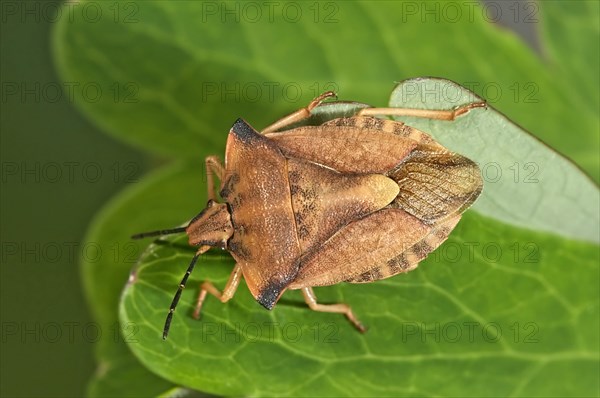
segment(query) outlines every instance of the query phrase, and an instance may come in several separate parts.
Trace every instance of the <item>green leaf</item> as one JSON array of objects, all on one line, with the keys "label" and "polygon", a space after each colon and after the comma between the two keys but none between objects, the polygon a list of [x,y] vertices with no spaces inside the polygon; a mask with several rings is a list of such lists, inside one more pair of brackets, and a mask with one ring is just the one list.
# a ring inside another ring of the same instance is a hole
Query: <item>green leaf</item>
[{"label": "green leaf", "polygon": [[88,386],[87,395],[90,397],[139,397],[156,396],[164,391],[168,391],[173,387],[171,383],[151,373],[148,369],[141,365],[138,359],[132,355],[128,348],[123,346],[119,355],[113,355],[105,361],[101,361],[98,369]]},{"label": "green leaf", "polygon": [[[472,208],[478,212],[518,226],[555,233],[566,237],[596,242],[600,242],[600,192],[597,185],[573,164],[536,139],[493,108],[475,109],[451,122],[413,117],[395,117],[410,125],[428,133],[445,146],[472,159],[480,165],[484,181],[483,193]],[[443,79],[421,78],[403,81],[393,91],[388,106],[395,108],[447,110],[482,100],[477,95],[453,82]]]},{"label": "green leaf", "polygon": [[[540,2],[543,58],[534,54],[513,34],[484,21],[482,8],[469,2],[457,4],[464,18],[423,23],[424,9],[409,13],[415,2],[369,2],[277,3],[275,15],[258,19],[223,17],[225,7],[243,7],[244,3],[146,1],[116,3],[83,1],[66,5],[69,18],[60,18],[53,39],[57,66],[64,81],[99,88],[103,94],[95,101],[89,91],[75,89],[73,102],[105,131],[139,147],[174,157],[197,159],[196,167],[178,166],[127,192],[99,215],[90,235],[107,254],[116,243],[117,262],[105,256],[98,262],[84,261],[84,282],[95,313],[104,329],[114,326],[120,289],[125,283],[131,263],[124,264],[123,256],[134,253],[142,246],[122,246],[131,232],[181,224],[203,205],[201,157],[210,148],[222,154],[226,133],[236,118],[242,116],[259,129],[301,106],[323,91],[335,88],[342,98],[383,106],[393,82],[409,76],[443,76],[466,85],[520,125],[577,162],[597,182],[600,176],[598,120],[598,3]],[[155,246],[145,256],[121,303],[124,336],[115,344],[101,341],[98,350],[100,369],[90,392],[96,395],[170,395],[180,391],[173,383],[221,394],[266,395],[491,395],[598,395],[598,335],[597,246],[517,228],[469,212],[446,244],[412,273],[367,286],[346,285],[316,290],[321,302],[349,301],[371,330],[361,337],[337,316],[308,312],[297,293],[288,293],[272,313],[262,310],[243,286],[232,302],[224,306],[212,298],[207,301],[203,321],[189,319],[198,281],[208,277],[222,286],[232,261],[209,254],[194,276],[177,313],[169,341],[159,341],[165,312],[193,251],[180,246]],[[128,344],[145,366],[171,382],[144,371],[122,342],[134,326],[136,342]],[[489,341],[481,334],[483,326],[493,328],[497,323],[503,332],[499,341]],[[280,11],[289,5],[302,8],[303,17],[293,22]],[[256,330],[267,333],[275,320],[274,337],[250,342]],[[87,6],[100,10],[101,19],[91,22]],[[472,342],[469,336],[469,321],[480,323]],[[457,324],[463,338],[453,341],[449,333]],[[504,255],[493,261],[498,244]],[[215,15],[205,7],[220,6]],[[302,331],[298,342],[290,333]],[[324,340],[334,333],[338,341]]]},{"label": "green leaf", "polygon": [[[271,313],[255,302],[244,283],[230,302],[222,304],[212,296],[207,297],[201,321],[191,317],[202,280],[210,280],[222,289],[234,263],[224,252],[214,250],[202,256],[184,291],[172,323],[169,338],[162,342],[161,335],[169,304],[194,252],[184,237],[159,241],[148,248],[135,270],[135,276],[125,289],[121,306],[121,323],[136,325],[138,343],[130,345],[133,351],[150,370],[175,383],[216,394],[269,396],[346,395],[358,396],[445,395],[478,396],[492,393],[499,396],[539,395],[593,395],[598,389],[598,324],[598,247],[541,233],[523,230],[468,212],[445,244],[411,273],[371,284],[357,285],[344,284],[315,289],[321,303],[347,302],[370,330],[362,336],[341,315],[311,312],[296,291],[287,292]],[[173,192],[183,194],[184,186]]]},{"label": "green leaf", "polygon": [[[600,101],[600,92],[597,88],[600,84],[600,75],[598,71],[600,50],[593,48],[593,40],[597,43],[600,32],[600,3],[596,1],[580,1],[576,2],[562,1],[556,1],[550,6],[541,7],[540,23],[541,33],[545,39],[545,53],[557,77],[556,84],[559,84],[565,96],[575,102],[562,112],[578,115],[581,108],[587,113],[596,115]],[[596,122],[596,132],[598,126]]]},{"label": "green leaf", "polygon": [[[75,90],[74,102],[105,130],[147,149],[172,156],[196,157],[196,149],[207,143],[223,148],[222,135],[240,115],[259,129],[272,122],[273,118],[305,105],[311,98],[328,89],[336,89],[342,99],[355,100],[382,106],[393,82],[411,76],[443,76],[472,89],[513,120],[578,162],[597,181],[600,175],[597,149],[599,145],[597,109],[600,105],[595,88],[599,73],[597,45],[597,3],[581,1],[574,11],[550,1],[539,5],[544,15],[550,15],[553,30],[545,30],[553,58],[550,64],[537,56],[513,34],[486,22],[484,9],[476,3],[455,3],[462,18],[439,18],[433,23],[423,23],[421,19],[434,18],[413,2],[377,2],[277,3],[273,12],[262,6],[260,18],[253,19],[243,12],[244,3],[225,2],[217,3],[148,1],[115,7],[113,3],[94,3],[103,17],[93,23],[86,19],[85,0],[75,7],[72,19],[63,18],[57,26],[54,44],[58,68],[65,82],[97,83],[105,93],[95,102],[81,90]],[[572,68],[567,66],[577,61],[569,55],[573,43],[587,63]],[[290,20],[290,8],[300,8],[301,18]],[[592,21],[590,29],[576,17],[581,14]]]}]

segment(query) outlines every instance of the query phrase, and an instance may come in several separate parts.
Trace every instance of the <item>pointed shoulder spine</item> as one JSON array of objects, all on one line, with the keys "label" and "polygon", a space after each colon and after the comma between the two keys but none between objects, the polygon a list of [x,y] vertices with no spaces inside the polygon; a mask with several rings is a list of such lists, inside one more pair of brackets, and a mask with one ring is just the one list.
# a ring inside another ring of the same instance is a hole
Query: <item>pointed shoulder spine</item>
[{"label": "pointed shoulder spine", "polygon": [[242,118],[238,118],[233,125],[231,129],[231,133],[235,135],[241,142],[246,143],[250,143],[261,138],[260,134],[243,119]]}]

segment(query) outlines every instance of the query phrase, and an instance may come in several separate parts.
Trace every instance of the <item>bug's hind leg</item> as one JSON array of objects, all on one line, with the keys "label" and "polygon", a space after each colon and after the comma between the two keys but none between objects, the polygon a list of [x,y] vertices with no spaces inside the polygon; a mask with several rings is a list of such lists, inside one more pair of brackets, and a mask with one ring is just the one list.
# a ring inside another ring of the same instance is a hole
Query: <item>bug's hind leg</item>
[{"label": "bug's hind leg", "polygon": [[351,307],[349,305],[340,303],[336,304],[318,304],[317,299],[312,288],[310,287],[304,287],[302,291],[305,301],[312,310],[320,312],[339,313],[344,314],[353,325],[356,329],[362,333],[365,333],[367,329],[356,317],[352,311]]},{"label": "bug's hind leg", "polygon": [[242,277],[241,266],[236,264],[222,293],[210,282],[204,281],[200,286],[201,291],[198,297],[196,307],[193,316],[195,319],[199,319],[202,306],[208,293],[218,298],[223,303],[229,301],[234,295],[238,287]]},{"label": "bug's hind leg", "polygon": [[338,96],[332,91],[327,91],[318,96],[310,102],[307,106],[296,111],[278,120],[272,124],[261,131],[261,134],[271,133],[276,131],[282,128],[290,125],[310,117],[311,111],[319,105],[325,100],[329,98],[335,98]]},{"label": "bug's hind leg", "polygon": [[400,108],[365,108],[357,112],[357,116],[409,116],[441,120],[453,121],[459,116],[464,114],[475,108],[487,108],[487,103],[483,101],[472,103],[449,110],[434,110],[422,109]]}]

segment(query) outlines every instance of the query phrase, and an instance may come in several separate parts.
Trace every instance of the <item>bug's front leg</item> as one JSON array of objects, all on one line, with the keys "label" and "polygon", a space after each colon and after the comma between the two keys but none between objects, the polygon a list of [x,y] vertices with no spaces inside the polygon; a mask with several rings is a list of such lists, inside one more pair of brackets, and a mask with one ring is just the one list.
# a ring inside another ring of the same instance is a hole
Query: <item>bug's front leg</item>
[{"label": "bug's front leg", "polygon": [[311,287],[304,287],[302,291],[305,301],[308,305],[310,309],[320,312],[337,313],[344,314],[357,330],[358,330],[362,333],[366,333],[366,327],[357,319],[349,305],[340,303],[336,304],[321,304],[317,303],[317,299],[315,293]]},{"label": "bug's front leg", "polygon": [[206,168],[207,178],[208,200],[216,200],[216,196],[214,184],[213,176],[215,176],[221,181],[223,180],[225,173],[225,169],[220,160],[217,156],[209,156],[205,158],[205,164]]},{"label": "bug's front leg", "polygon": [[311,111],[319,105],[325,100],[329,98],[335,98],[338,96],[332,91],[328,91],[323,93],[311,101],[307,106],[296,111],[278,120],[272,124],[261,131],[261,134],[271,133],[285,127],[310,117]]},{"label": "bug's front leg", "polygon": [[472,103],[449,110],[434,110],[422,109],[400,108],[364,108],[357,112],[357,116],[409,116],[433,119],[452,121],[457,117],[466,113],[475,108],[487,108],[487,103],[483,101]]},{"label": "bug's front leg", "polygon": [[238,287],[242,277],[241,266],[236,264],[222,293],[210,282],[204,281],[200,286],[201,291],[198,297],[196,307],[193,316],[195,319],[199,319],[202,306],[208,293],[218,298],[223,303],[229,301],[234,295]]}]

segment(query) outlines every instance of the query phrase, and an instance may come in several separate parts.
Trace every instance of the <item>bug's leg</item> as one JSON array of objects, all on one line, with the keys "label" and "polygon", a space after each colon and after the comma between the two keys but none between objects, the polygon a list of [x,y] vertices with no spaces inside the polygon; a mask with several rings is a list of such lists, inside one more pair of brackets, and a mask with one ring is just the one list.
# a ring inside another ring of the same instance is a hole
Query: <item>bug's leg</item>
[{"label": "bug's leg", "polygon": [[325,100],[329,98],[335,98],[338,96],[332,91],[328,91],[323,93],[311,101],[307,106],[296,111],[278,120],[272,124],[261,131],[261,134],[264,134],[273,132],[297,122],[309,118],[313,109],[319,105]]},{"label": "bug's leg", "polygon": [[196,319],[199,319],[202,306],[207,295],[209,293],[218,298],[223,303],[229,301],[235,293],[241,280],[242,274],[240,265],[236,264],[222,293],[210,282],[205,281],[200,285],[201,290],[197,300],[196,308],[192,316]]},{"label": "bug's leg", "polygon": [[483,101],[481,102],[475,102],[449,110],[435,110],[421,109],[399,108],[364,108],[357,112],[357,116],[409,116],[433,119],[452,121],[457,117],[466,113],[475,108],[487,108],[487,103]]},{"label": "bug's leg", "polygon": [[223,180],[225,173],[225,169],[217,156],[209,156],[205,158],[205,162],[207,177],[208,199],[216,200],[216,196],[215,192],[213,176],[215,176],[221,181]]},{"label": "bug's leg", "polygon": [[313,290],[311,287],[304,287],[302,291],[305,301],[312,310],[320,312],[339,313],[344,314],[357,330],[358,330],[362,333],[366,332],[365,326],[356,318],[349,305],[340,303],[336,304],[318,304],[317,299]]}]

